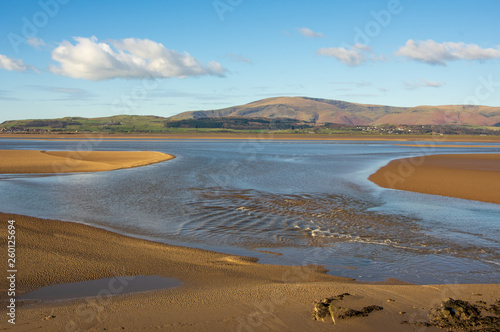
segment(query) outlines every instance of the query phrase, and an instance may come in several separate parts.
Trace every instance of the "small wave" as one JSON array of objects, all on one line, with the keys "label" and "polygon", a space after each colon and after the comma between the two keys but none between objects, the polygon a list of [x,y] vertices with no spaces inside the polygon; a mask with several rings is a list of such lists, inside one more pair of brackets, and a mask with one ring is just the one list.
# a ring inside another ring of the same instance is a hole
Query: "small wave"
[{"label": "small wave", "polygon": [[494,249],[481,247],[432,234],[422,227],[417,219],[395,214],[388,215],[373,210],[374,204],[340,195],[322,194],[306,194],[280,195],[252,190],[233,190],[214,188],[212,189],[197,189],[196,192],[200,198],[193,209],[196,213],[192,214],[190,223],[183,226],[191,232],[197,232],[199,238],[206,238],[210,243],[225,244],[237,244],[253,242],[261,245],[320,246],[338,242],[357,243],[382,246],[424,254],[452,255],[474,259],[480,256],[494,258]]}]

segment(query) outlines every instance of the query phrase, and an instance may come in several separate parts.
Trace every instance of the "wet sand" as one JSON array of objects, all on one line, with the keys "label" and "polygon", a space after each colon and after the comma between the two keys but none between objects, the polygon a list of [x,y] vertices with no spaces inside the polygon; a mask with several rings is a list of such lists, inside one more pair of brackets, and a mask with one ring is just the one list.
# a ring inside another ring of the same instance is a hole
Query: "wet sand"
[{"label": "wet sand", "polygon": [[57,173],[80,172],[96,172],[143,166],[161,162],[175,158],[175,157],[161,152],[145,151],[121,152],[123,151],[47,151],[25,150],[0,150],[0,173],[16,174],[19,173]]},{"label": "wet sand", "polygon": [[[18,215],[0,214],[1,223],[6,230],[7,220],[15,220],[16,232],[17,293],[21,294],[48,285],[118,276],[153,275],[179,279],[185,283],[179,288],[132,294],[40,303],[16,302],[16,325],[7,324],[4,305],[2,306],[0,328],[15,331],[77,331],[81,330],[104,331],[133,330],[214,331],[331,331],[334,323],[329,319],[324,322],[312,320],[311,315],[315,301],[347,292],[351,294],[341,305],[359,310],[370,305],[382,306],[383,310],[371,313],[368,317],[358,317],[337,321],[335,331],[415,331],[442,331],[434,327],[427,328],[410,325],[401,325],[401,321],[418,322],[427,321],[427,311],[449,297],[471,301],[484,301],[490,305],[500,294],[500,286],[496,284],[484,285],[435,285],[425,286],[398,284],[361,284],[348,279],[327,275],[321,266],[292,267],[259,264],[255,259],[151,242],[124,236],[81,224],[41,219]],[[2,283],[0,300],[7,300],[6,284]],[[1,236],[1,247],[6,249],[6,236]],[[2,259],[6,260],[6,250],[2,250]]]},{"label": "wet sand", "polygon": [[479,145],[461,144],[457,144],[453,145],[449,144],[438,144],[440,145],[434,144],[395,144],[393,145],[400,146],[418,147],[431,148],[500,148],[500,146],[496,145]]},{"label": "wet sand", "polygon": [[370,176],[370,180],[382,187],[415,192],[460,198],[485,202],[500,204],[500,190],[498,186],[500,182],[500,154],[455,154],[451,155],[432,155],[394,160]]},{"label": "wet sand", "polygon": [[[83,330],[102,331],[135,330],[208,331],[331,331],[333,323],[329,319],[324,322],[312,320],[311,315],[315,301],[348,292],[351,296],[341,305],[358,310],[371,305],[383,306],[383,310],[372,313],[367,317],[359,317],[338,321],[335,327],[336,331],[415,331],[415,325],[401,325],[402,321],[419,322],[428,321],[427,313],[449,297],[472,301],[484,301],[491,305],[500,295],[500,286],[496,284],[482,285],[434,285],[428,286],[408,285],[395,281],[378,284],[358,283],[350,279],[330,276],[322,266],[280,266],[259,264],[256,259],[152,242],[125,236],[81,224],[0,213],[2,228],[0,242],[2,261],[7,262],[7,220],[15,220],[16,236],[16,294],[21,295],[44,286],[81,281],[124,276],[152,275],[179,279],[184,283],[181,287],[144,293],[119,295],[115,284],[100,294],[118,294],[112,297],[105,295],[75,300],[36,303],[16,300],[16,325],[7,323],[6,306],[2,305],[0,328],[16,331],[76,331]],[[98,170],[108,167],[134,167],[156,159],[157,155],[143,155],[140,161],[130,155],[113,156],[105,152],[102,156],[89,154],[88,159],[69,159],[75,162],[74,171],[78,165],[99,164]],[[67,160],[67,151],[48,154],[39,151],[21,151],[14,159],[19,167],[29,163],[28,171],[45,171],[52,166],[53,158]],[[9,301],[7,283],[1,282],[0,301]],[[52,160],[44,166],[32,161],[38,157]],[[417,327],[423,331],[441,331],[434,327]]]}]

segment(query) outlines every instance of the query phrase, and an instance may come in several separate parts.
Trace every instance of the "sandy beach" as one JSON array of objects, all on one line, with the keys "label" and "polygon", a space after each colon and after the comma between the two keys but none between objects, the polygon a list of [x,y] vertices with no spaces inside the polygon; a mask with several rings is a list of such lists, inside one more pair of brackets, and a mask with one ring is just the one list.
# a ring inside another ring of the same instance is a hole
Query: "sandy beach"
[{"label": "sandy beach", "polygon": [[[331,331],[334,325],[330,317],[325,322],[312,320],[311,315],[315,301],[345,293],[350,293],[340,304],[344,307],[360,310],[364,307],[375,305],[384,308],[367,316],[338,320],[334,331],[416,331],[441,331],[436,328],[400,323],[406,321],[411,323],[428,321],[427,312],[449,297],[476,302],[493,303],[500,293],[500,285],[435,285],[425,286],[402,284],[361,284],[348,279],[327,275],[321,266],[277,266],[260,264],[254,259],[195,249],[150,242],[75,223],[47,220],[18,215],[0,214],[4,226],[8,220],[15,220],[17,257],[17,295],[48,285],[118,276],[154,275],[180,279],[184,284],[177,288],[141,293],[39,303],[17,302],[17,323],[13,325],[6,323],[4,306],[0,328],[16,331],[76,331],[161,330],[182,331]],[[2,283],[1,300],[6,301],[6,285]],[[2,249],[6,246],[6,236],[1,236]]]},{"label": "sandy beach", "polygon": [[[361,283],[354,280],[329,275],[323,266],[284,266],[259,264],[257,259],[147,241],[76,223],[0,213],[0,218],[3,226],[0,248],[7,248],[7,226],[9,220],[14,220],[16,240],[16,270],[15,285],[16,297],[49,285],[107,278],[147,276],[157,276],[179,279],[183,285],[175,288],[128,294],[112,293],[105,289],[91,297],[70,300],[37,302],[16,300],[16,325],[7,323],[6,306],[2,306],[0,328],[15,331],[120,331],[124,330],[139,331],[162,330],[179,331],[331,331],[416,331],[442,331],[436,327],[425,325],[432,321],[429,314],[449,298],[460,299],[485,308],[485,315],[497,317],[492,308],[499,305],[500,288],[498,284],[436,285],[412,285],[395,280],[377,283]],[[91,152],[82,159],[70,158],[71,171],[98,171],[143,165],[170,159],[172,156],[155,152],[126,152]],[[53,161],[67,161],[70,152],[4,151],[1,172],[16,170],[33,173],[54,172]],[[464,171],[478,160],[475,154],[473,159],[467,156],[447,158],[430,156],[425,158],[431,173],[443,165],[453,164],[458,171]],[[313,320],[312,311],[333,300],[339,309],[321,320]],[[482,168],[497,167],[499,159],[496,155],[481,155]],[[7,304],[10,285],[2,282],[0,300]],[[2,260],[7,261],[7,250],[2,250]],[[343,319],[340,313],[355,313]],[[485,168],[478,171],[489,173]]]},{"label": "sandy beach", "polygon": [[158,152],[146,151],[71,151],[47,151],[25,150],[0,150],[0,173],[6,173],[10,174],[21,173],[58,173],[81,172],[96,172],[143,166],[161,162],[175,158],[174,156]]},{"label": "sandy beach", "polygon": [[436,195],[440,195],[500,204],[500,193],[497,185],[500,181],[500,154],[454,154],[452,155],[432,155],[394,160],[370,176],[370,180],[382,187]]},{"label": "sandy beach", "polygon": [[465,144],[414,144],[395,144],[393,145],[400,146],[420,147],[427,148],[433,148],[431,149],[438,148],[499,148],[500,146],[496,145],[481,145],[475,144],[477,145]]}]

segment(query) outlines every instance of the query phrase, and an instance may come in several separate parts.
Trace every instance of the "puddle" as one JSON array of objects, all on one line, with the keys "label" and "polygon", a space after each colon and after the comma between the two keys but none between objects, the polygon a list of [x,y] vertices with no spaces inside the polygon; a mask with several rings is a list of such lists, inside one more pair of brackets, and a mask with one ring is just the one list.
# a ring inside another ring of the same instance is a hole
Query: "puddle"
[{"label": "puddle", "polygon": [[47,286],[18,297],[19,300],[28,300],[49,301],[73,299],[77,298],[121,295],[125,294],[149,291],[178,287],[183,283],[179,280],[171,278],[166,278],[158,276],[122,276],[118,277],[108,278],[94,280]]}]

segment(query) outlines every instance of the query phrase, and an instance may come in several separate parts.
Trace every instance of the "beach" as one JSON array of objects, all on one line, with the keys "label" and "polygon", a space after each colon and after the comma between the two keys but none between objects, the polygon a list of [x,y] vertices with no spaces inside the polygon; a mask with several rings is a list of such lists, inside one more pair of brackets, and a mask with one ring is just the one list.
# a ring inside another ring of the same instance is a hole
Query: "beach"
[{"label": "beach", "polygon": [[[91,297],[59,301],[16,301],[16,325],[8,324],[3,305],[0,328],[16,331],[119,331],[123,330],[216,331],[362,331],[443,331],[434,326],[426,326],[430,321],[429,314],[449,298],[464,300],[474,305],[498,306],[499,284],[465,284],[413,285],[392,278],[384,282],[370,283],[329,275],[324,267],[319,265],[291,266],[260,264],[258,259],[148,241],[73,222],[44,219],[20,215],[0,213],[3,227],[0,247],[7,248],[6,230],[9,220],[14,220],[16,239],[16,297],[47,286],[106,278],[132,279],[136,276],[157,276],[181,280],[181,287],[120,295],[115,284]],[[75,166],[70,171],[99,171],[138,166],[173,158],[169,155],[151,152],[129,152],[114,156],[112,152],[91,152],[83,159],[74,158]],[[4,154],[20,161],[16,167],[25,166],[24,172],[45,173],[52,167],[54,160],[65,160],[72,152],[52,152],[11,150]],[[428,172],[436,172],[438,166],[454,164],[457,170],[463,172],[479,159],[483,168],[498,164],[497,155],[474,155],[474,158],[450,156],[426,156],[423,164],[431,168]],[[327,317],[318,321],[311,318],[315,303],[336,296],[335,303],[342,308],[359,314],[349,318]],[[0,299],[6,304],[9,285],[2,283]],[[379,309],[364,316],[363,310],[375,307]],[[0,171],[12,170],[5,161]],[[2,260],[7,261],[7,250],[2,250]],[[488,173],[484,168],[477,171]],[[485,310],[486,315],[494,315]]]},{"label": "beach", "polygon": [[[363,307],[376,305],[384,308],[365,317],[358,317],[337,321],[335,331],[414,331],[416,325],[401,324],[402,321],[423,322],[428,320],[427,311],[449,298],[493,303],[500,292],[500,285],[411,285],[392,281],[393,284],[365,284],[329,275],[319,266],[282,266],[258,264],[254,259],[202,250],[156,243],[117,234],[80,224],[8,214],[0,214],[4,226],[8,220],[15,220],[17,239],[17,292],[22,294],[46,285],[120,276],[154,275],[179,279],[184,283],[180,287],[143,293],[87,298],[57,302],[33,303],[17,301],[17,325],[9,325],[3,318],[0,327],[15,331],[77,331],[81,330],[102,331],[132,330],[213,331],[304,331],[308,330],[329,331],[334,327],[331,319],[316,321],[310,317],[315,301],[345,293],[350,293],[341,305],[359,310]],[[6,286],[2,286],[2,300],[6,300]],[[436,327],[420,328],[424,331],[439,331]],[[2,235],[2,248],[6,238]]]},{"label": "beach", "polygon": [[51,151],[21,150],[0,150],[0,173],[14,174],[25,173],[59,173],[82,172],[97,172],[144,166],[169,160],[175,157],[164,153],[148,151]]},{"label": "beach", "polygon": [[452,154],[450,155],[431,155],[394,160],[371,175],[369,179],[380,186],[387,188],[437,195],[453,197],[492,203],[500,204],[500,193],[497,185],[500,181],[500,154]]}]

